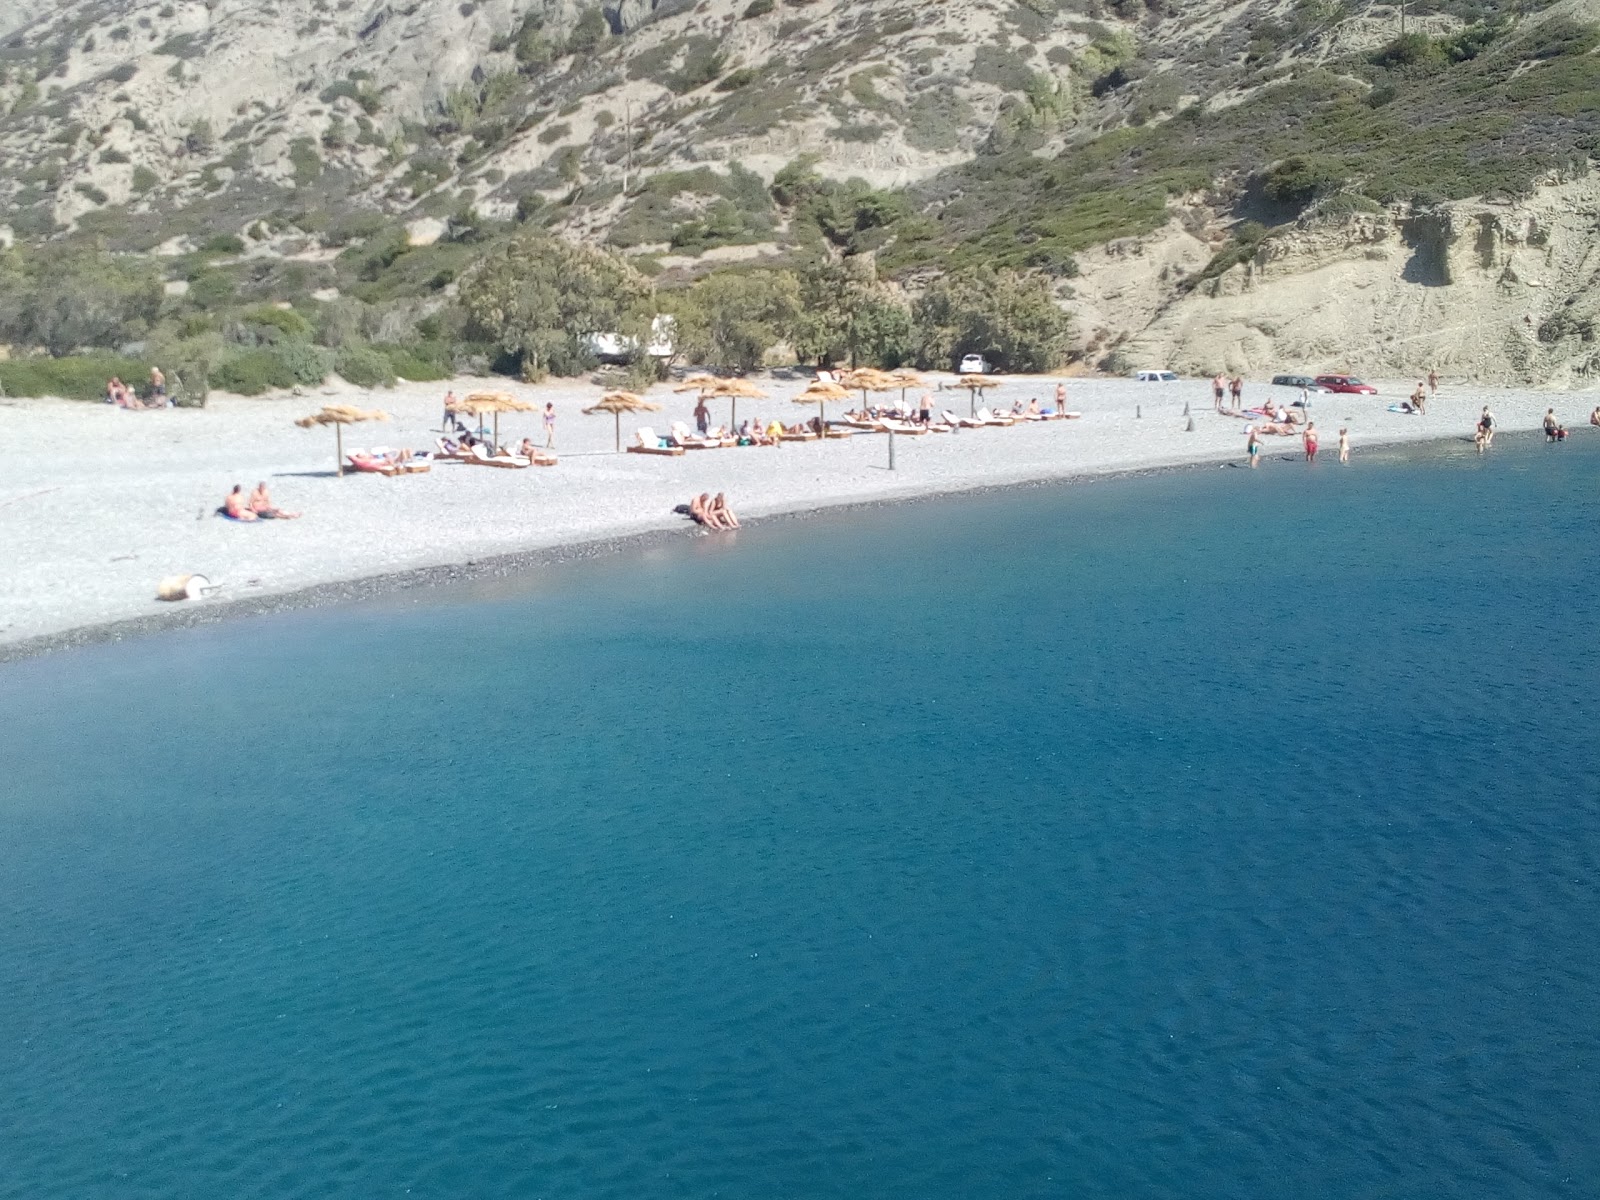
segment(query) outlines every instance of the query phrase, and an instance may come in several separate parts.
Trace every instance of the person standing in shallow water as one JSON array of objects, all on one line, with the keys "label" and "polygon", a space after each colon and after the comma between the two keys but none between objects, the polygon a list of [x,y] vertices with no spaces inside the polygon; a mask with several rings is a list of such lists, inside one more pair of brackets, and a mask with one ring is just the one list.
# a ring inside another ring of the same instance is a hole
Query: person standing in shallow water
[{"label": "person standing in shallow water", "polygon": [[1547,441],[1554,441],[1558,424],[1553,412],[1553,408],[1548,408],[1543,420],[1543,427]]},{"label": "person standing in shallow water", "polygon": [[1488,406],[1484,406],[1477,426],[1478,434],[1481,443],[1480,450],[1485,449],[1491,446],[1495,428],[1495,421]]},{"label": "person standing in shallow water", "polygon": [[1308,463],[1314,462],[1318,449],[1318,436],[1315,424],[1311,422],[1307,426],[1303,435],[1305,458]]},{"label": "person standing in shallow water", "polygon": [[1247,427],[1247,452],[1249,467],[1254,470],[1257,466],[1261,449],[1261,445],[1254,426]]}]

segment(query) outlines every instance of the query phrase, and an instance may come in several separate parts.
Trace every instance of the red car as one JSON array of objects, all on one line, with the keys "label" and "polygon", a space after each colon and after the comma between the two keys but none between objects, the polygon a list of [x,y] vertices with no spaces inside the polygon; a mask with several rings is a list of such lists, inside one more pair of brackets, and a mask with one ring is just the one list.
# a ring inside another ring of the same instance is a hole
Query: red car
[{"label": "red car", "polygon": [[1367,395],[1377,395],[1377,389],[1352,376],[1335,374],[1318,376],[1315,381],[1316,385],[1333,393]]}]

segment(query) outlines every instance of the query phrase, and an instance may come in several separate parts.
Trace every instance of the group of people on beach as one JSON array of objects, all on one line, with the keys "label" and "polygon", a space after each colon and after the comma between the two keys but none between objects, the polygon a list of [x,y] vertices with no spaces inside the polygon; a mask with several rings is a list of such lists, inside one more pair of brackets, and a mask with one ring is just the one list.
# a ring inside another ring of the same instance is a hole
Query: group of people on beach
[{"label": "group of people on beach", "polygon": [[247,495],[243,492],[242,485],[235,484],[222,505],[218,510],[218,514],[234,521],[245,522],[276,519],[281,520],[297,519],[302,514],[283,510],[274,504],[267,486],[263,480]]},{"label": "group of people on beach", "polygon": [[[1320,437],[1314,422],[1308,422],[1302,433],[1304,458],[1307,463],[1315,463],[1320,446]],[[1248,464],[1252,469],[1256,468],[1263,448],[1259,430],[1254,425],[1246,428]],[[1341,464],[1348,464],[1350,460],[1350,441],[1347,427],[1341,427],[1338,436],[1338,459]]]},{"label": "group of people on beach", "polygon": [[686,505],[680,505],[676,511],[689,516],[697,524],[714,531],[730,531],[740,528],[740,523],[728,505],[724,494],[720,492],[714,497],[705,492],[694,498]]},{"label": "group of people on beach", "polygon": [[142,400],[133,387],[125,383],[118,377],[112,377],[106,384],[105,402],[126,410],[149,410],[169,407],[171,402],[167,392],[165,377],[158,367],[152,367],[150,372],[148,396]]}]

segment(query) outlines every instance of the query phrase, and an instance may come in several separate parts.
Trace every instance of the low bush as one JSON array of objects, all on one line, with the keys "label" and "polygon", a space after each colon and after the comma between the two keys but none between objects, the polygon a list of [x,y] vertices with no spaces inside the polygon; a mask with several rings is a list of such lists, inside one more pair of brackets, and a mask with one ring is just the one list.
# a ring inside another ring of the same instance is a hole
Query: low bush
[{"label": "low bush", "polygon": [[260,395],[268,391],[320,384],[326,378],[330,365],[328,351],[302,342],[290,342],[279,345],[239,351],[225,358],[211,370],[209,381],[212,387],[246,396]]},{"label": "low bush", "polygon": [[148,375],[149,364],[135,359],[110,355],[80,355],[60,358],[28,357],[0,361],[0,385],[8,397],[55,397],[78,400],[98,400],[104,398],[107,381],[116,376],[132,384],[141,384]]},{"label": "low bush", "polygon": [[392,387],[395,382],[396,374],[390,359],[383,353],[369,346],[353,346],[340,351],[333,367],[344,380],[358,387]]},{"label": "low bush", "polygon": [[446,380],[454,375],[453,355],[449,345],[439,342],[423,342],[401,345],[374,345],[372,349],[384,355],[390,363],[395,376],[411,382],[432,382]]}]

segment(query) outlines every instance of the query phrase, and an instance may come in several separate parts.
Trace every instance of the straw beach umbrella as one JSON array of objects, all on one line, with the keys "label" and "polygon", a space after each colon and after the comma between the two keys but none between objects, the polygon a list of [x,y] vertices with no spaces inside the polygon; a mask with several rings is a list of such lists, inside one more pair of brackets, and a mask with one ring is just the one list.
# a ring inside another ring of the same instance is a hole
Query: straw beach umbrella
[{"label": "straw beach umbrella", "polygon": [[494,417],[493,439],[497,449],[499,445],[498,428],[498,416],[503,412],[526,412],[535,410],[536,405],[518,399],[507,392],[473,392],[451,406],[453,411],[468,413],[480,419],[486,414]]},{"label": "straw beach umbrella", "polygon": [[867,407],[867,392],[890,392],[898,386],[893,376],[875,368],[859,368],[842,373],[839,380],[841,386],[862,392],[863,409]]},{"label": "straw beach umbrella", "polygon": [[344,425],[373,421],[390,421],[390,414],[381,410],[365,410],[349,405],[332,405],[323,407],[321,411],[296,421],[297,426],[308,429],[318,426],[334,425],[336,433],[336,461],[337,475],[343,477],[342,429]]},{"label": "straw beach umbrella", "polygon": [[969,415],[975,414],[975,396],[987,388],[999,386],[999,381],[986,376],[973,374],[959,377],[956,386],[965,388],[969,390]]},{"label": "straw beach umbrella", "polygon": [[614,391],[604,395],[597,403],[583,410],[584,414],[609,413],[614,416],[616,428],[616,451],[621,454],[620,435],[620,417],[623,413],[650,412],[662,411],[663,406],[633,393],[624,391]]},{"label": "straw beach umbrella", "polygon": [[817,403],[819,411],[819,431],[826,435],[825,403],[832,401],[841,401],[849,399],[851,392],[840,385],[818,380],[794,398],[794,403],[804,405]]},{"label": "straw beach umbrella", "polygon": [[900,388],[903,408],[905,403],[906,392],[912,388],[926,387],[926,382],[923,377],[914,371],[902,368],[888,373],[887,378]]},{"label": "straw beach umbrella", "polygon": [[680,392],[698,391],[702,398],[730,398],[730,429],[737,426],[737,402],[738,398],[762,399],[767,397],[767,393],[744,379],[723,377],[702,374],[689,377],[673,391]]}]

